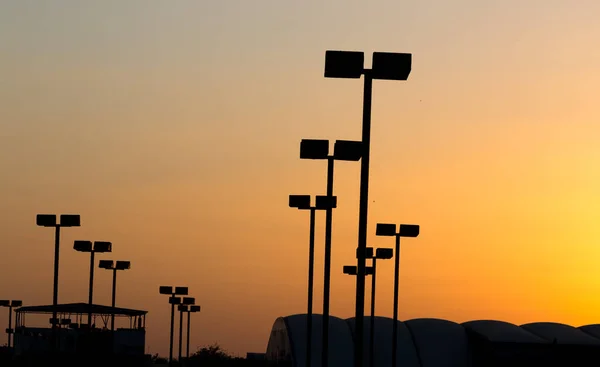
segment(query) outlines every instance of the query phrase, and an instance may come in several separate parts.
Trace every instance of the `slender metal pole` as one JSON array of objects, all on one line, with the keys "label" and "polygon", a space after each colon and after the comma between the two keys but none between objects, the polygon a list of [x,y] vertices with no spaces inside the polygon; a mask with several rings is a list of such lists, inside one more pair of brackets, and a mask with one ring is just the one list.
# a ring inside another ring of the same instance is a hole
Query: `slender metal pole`
[{"label": "slender metal pole", "polygon": [[188,359],[189,361],[189,354],[190,336],[190,319],[191,313],[188,309],[187,314],[187,328],[186,347],[186,363]]},{"label": "slender metal pole", "polygon": [[8,341],[7,345],[9,349],[11,346],[11,335],[12,323],[12,306],[9,306],[9,314],[8,333]]},{"label": "slender metal pole", "polygon": [[89,298],[88,303],[89,307],[88,312],[88,327],[91,331],[92,319],[92,315],[93,293],[93,284],[95,256],[95,251],[91,250],[90,263],[90,268],[89,289]]},{"label": "slender metal pole", "polygon": [[310,208],[309,251],[308,288],[307,322],[306,349],[306,366],[310,367],[312,363],[312,322],[313,292],[314,258],[315,236],[315,216],[316,208]]},{"label": "slender metal pole", "polygon": [[371,309],[370,316],[371,314],[370,325],[370,350],[369,355],[370,367],[374,367],[374,340],[375,318],[375,299],[376,291],[375,293],[376,287],[376,267],[377,259],[373,256],[372,263],[373,272],[372,276],[371,297]]},{"label": "slender metal pole", "polygon": [[395,260],[394,283],[394,295],[393,318],[393,324],[392,347],[392,366],[396,366],[397,350],[397,341],[398,307],[398,296],[399,276],[400,254],[400,236],[396,234],[395,253]]},{"label": "slender metal pole", "polygon": [[53,294],[53,311],[52,315],[53,319],[52,330],[52,340],[53,350],[58,351],[57,345],[58,341],[57,334],[57,329],[58,325],[57,320],[58,291],[59,262],[60,236],[60,225],[55,226],[55,244],[54,267]]},{"label": "slender metal pole", "polygon": [[111,303],[113,310],[112,309],[111,320],[111,331],[114,332],[115,324],[114,326],[115,320],[115,315],[114,310],[116,303],[116,288],[117,268],[113,269],[113,274],[112,295],[112,303]]},{"label": "slender metal pole", "polygon": [[[326,211],[325,240],[324,274],[324,286],[323,309],[323,324],[322,347],[322,360],[321,367],[328,367],[329,316],[330,292],[330,279],[331,257],[332,218],[333,209],[330,204]],[[328,157],[327,184],[327,197],[331,200],[333,196],[334,157]]]},{"label": "slender metal pole", "polygon": [[183,311],[179,310],[180,314],[179,331],[179,336],[178,355],[178,361],[181,365],[182,350],[182,346],[183,324]]},{"label": "slender metal pole", "polygon": [[356,294],[355,317],[355,326],[356,330],[355,343],[355,366],[359,367],[363,366],[364,314],[365,284],[365,274],[366,260],[364,255],[367,244],[368,201],[369,174],[370,152],[371,118],[372,83],[371,70],[364,70],[363,122],[362,127],[362,147],[360,183],[359,214],[358,237],[358,244],[357,275]]},{"label": "slender metal pole", "polygon": [[[170,334],[170,338],[169,359],[169,365],[172,365],[173,353],[173,347],[174,327],[174,320],[175,308],[175,304],[171,303],[171,315]],[[174,293],[171,297],[175,297]]]}]

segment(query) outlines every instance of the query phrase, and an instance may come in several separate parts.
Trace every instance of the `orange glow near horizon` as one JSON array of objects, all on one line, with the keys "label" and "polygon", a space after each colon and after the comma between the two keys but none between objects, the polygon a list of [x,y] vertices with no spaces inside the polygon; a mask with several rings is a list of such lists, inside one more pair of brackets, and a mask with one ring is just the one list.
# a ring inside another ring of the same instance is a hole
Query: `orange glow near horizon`
[{"label": "orange glow near horizon", "polygon": [[[325,49],[365,50],[368,67],[372,51],[413,52],[413,69],[408,82],[374,82],[369,217],[369,246],[393,247],[393,239],[374,236],[376,222],[421,224],[421,236],[402,241],[399,318],[437,317],[453,320],[496,319],[519,324],[536,321],[553,321],[576,325],[600,323],[597,266],[600,236],[596,213],[600,210],[599,104],[595,101],[600,82],[600,51],[593,46],[600,35],[599,2],[583,1],[576,7],[560,1],[513,1],[482,5],[476,0],[408,2],[377,0],[365,3],[336,0],[331,5],[269,1],[262,3],[208,1],[148,4],[142,1],[86,4],[65,0],[62,5],[15,3],[0,5],[0,162],[1,214],[0,299],[22,299],[27,306],[52,302],[53,230],[35,227],[36,213],[80,213],[83,227],[63,230],[60,262],[60,302],[86,302],[89,260],[71,249],[74,239],[113,241],[113,254],[98,255],[98,259],[131,260],[132,269],[118,275],[117,306],[148,310],[147,352],[168,354],[169,304],[158,292],[159,285],[188,286],[203,311],[194,316],[192,348],[217,342],[233,353],[264,352],[272,325],[276,317],[305,312],[308,250],[308,214],[287,208],[288,194],[324,194],[326,163],[298,159],[301,138],[360,139],[362,81],[323,78]],[[355,279],[342,274],[342,265],[352,264],[357,240],[359,164],[341,161],[335,168],[335,191],[339,204],[333,215],[331,314],[345,319],[354,315]],[[393,261],[379,265],[377,314],[392,316]],[[322,311],[324,214],[317,214],[314,312]],[[95,278],[95,303],[110,304],[111,274],[98,269]],[[8,320],[0,310],[0,326]]]}]

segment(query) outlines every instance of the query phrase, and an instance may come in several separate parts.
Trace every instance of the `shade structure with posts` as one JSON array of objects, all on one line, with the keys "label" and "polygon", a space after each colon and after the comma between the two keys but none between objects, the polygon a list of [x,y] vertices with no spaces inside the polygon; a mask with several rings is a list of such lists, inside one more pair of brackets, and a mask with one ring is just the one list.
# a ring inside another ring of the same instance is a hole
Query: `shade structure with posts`
[{"label": "shade structure with posts", "polygon": [[[101,253],[112,252],[112,243],[107,241],[96,241],[76,240],[73,247],[75,251],[81,252],[85,252],[90,253],[90,269],[89,286],[88,303],[91,309],[93,302],[93,284],[94,280],[95,258],[95,253]],[[92,323],[92,315],[91,310],[88,314],[88,329],[92,330],[91,329]]]},{"label": "shade structure with posts", "polygon": [[369,342],[370,344],[369,349],[369,366],[374,367],[374,339],[375,321],[376,287],[377,264],[377,260],[387,260],[393,258],[393,248],[377,248],[374,255],[371,250],[371,256],[367,257],[372,259],[372,277],[371,292],[370,333]]},{"label": "shade structure with posts", "polygon": [[6,329],[7,337],[7,347],[10,348],[11,346],[11,340],[13,333],[14,335],[14,330],[12,327],[12,317],[13,309],[16,308],[21,307],[24,303],[20,300],[0,300],[0,307],[6,307],[9,309],[8,322],[8,328]]},{"label": "shade structure with posts", "polygon": [[[375,52],[373,56],[372,69],[364,68],[364,52],[350,51],[328,50],[325,54],[325,60],[324,77],[329,78],[341,78],[358,79],[364,75],[364,87],[361,150],[362,148],[361,161],[358,238],[358,247],[362,249],[367,248],[368,199],[371,131],[372,79],[391,80],[407,80],[412,68],[412,55],[408,53]],[[356,304],[355,313],[356,326],[355,345],[355,367],[362,367],[363,363],[364,319],[365,278],[366,257],[360,256],[357,260]]]},{"label": "shade structure with posts", "polygon": [[306,350],[306,355],[307,367],[310,367],[312,360],[312,316],[313,296],[314,262],[315,232],[315,222],[316,210],[327,210],[337,207],[337,196],[316,196],[315,201],[315,205],[311,206],[311,195],[289,195],[289,207],[301,210],[310,210],[309,239],[309,252],[308,275],[307,317]]},{"label": "shade structure with posts", "polygon": [[[130,261],[124,261],[118,260],[120,261],[106,260],[100,260],[99,264],[99,268],[113,271],[112,288],[112,306],[114,310],[116,303],[116,289],[117,271],[130,269],[131,265]],[[115,331],[115,316],[114,311],[111,315],[111,331]]]},{"label": "shade structure with posts", "polygon": [[[183,329],[183,314],[189,310],[189,306],[195,304],[195,298],[191,297],[183,297],[181,303],[178,307],[179,312],[180,312],[179,335],[178,358],[179,363],[183,362],[182,361]],[[188,317],[189,320],[189,314]]]},{"label": "shade structure with posts", "polygon": [[[60,214],[58,223],[56,214],[37,214],[36,221],[37,226],[46,227],[51,227],[55,229],[54,254],[53,290],[53,308],[56,309],[58,302],[58,290],[59,268],[60,240],[60,227],[79,227],[81,224],[80,215],[76,214]],[[58,338],[56,337],[57,323],[52,324],[52,349],[56,351]],[[57,319],[57,313],[55,309],[53,312],[53,319]]]},{"label": "shade structure with posts", "polygon": [[398,227],[396,224],[384,223],[378,223],[376,229],[376,236],[384,236],[395,237],[395,254],[394,287],[393,323],[392,346],[392,365],[395,365],[397,358],[397,331],[398,307],[399,270],[400,262],[400,237],[410,237],[414,238],[419,236],[420,228],[418,225],[406,224],[402,224]]},{"label": "shade structure with posts", "polygon": [[183,287],[179,286],[175,287],[171,286],[159,286],[159,293],[165,295],[169,295],[169,303],[171,306],[170,334],[169,357],[169,365],[172,365],[173,361],[173,350],[174,328],[175,306],[182,304],[182,298],[176,296],[183,296],[188,295],[188,287]]},{"label": "shade structure with posts", "polygon": [[[303,139],[300,144],[300,159],[323,160],[327,160],[327,175],[326,196],[330,198],[333,196],[334,161],[338,160],[343,161],[357,161],[361,159],[361,142],[342,140],[335,140],[333,155],[329,151],[329,141],[321,139]],[[322,349],[321,354],[322,358],[321,365],[324,367],[328,367],[329,315],[330,293],[330,284],[332,221],[333,206],[329,206],[326,210],[325,237],[324,276],[323,319]]]}]

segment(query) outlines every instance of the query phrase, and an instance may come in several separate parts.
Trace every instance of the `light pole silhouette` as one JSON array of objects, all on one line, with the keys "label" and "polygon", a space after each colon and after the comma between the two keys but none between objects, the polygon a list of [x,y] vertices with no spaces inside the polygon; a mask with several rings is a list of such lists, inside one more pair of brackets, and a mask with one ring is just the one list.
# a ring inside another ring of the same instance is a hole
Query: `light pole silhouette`
[{"label": "light pole silhouette", "polygon": [[371,257],[372,259],[372,274],[371,297],[371,310],[370,329],[369,362],[369,366],[374,367],[374,341],[375,319],[375,311],[376,289],[377,259],[383,260],[387,259],[391,259],[393,256],[393,249],[389,248],[379,248],[375,250],[375,255]]},{"label": "light pole silhouette", "polygon": [[81,225],[80,220],[80,215],[76,214],[60,214],[60,223],[57,223],[57,216],[53,214],[37,214],[36,221],[37,226],[48,227],[55,227],[55,242],[54,265],[53,288],[52,338],[52,349],[57,350],[57,339],[56,334],[58,326],[57,310],[58,300],[58,288],[59,266],[60,234],[60,227],[78,227]]},{"label": "light pole silhouette", "polygon": [[181,365],[182,361],[182,351],[183,323],[183,313],[188,311],[188,307],[195,304],[195,298],[189,297],[184,297],[181,303],[178,307],[179,313],[180,313],[179,334],[178,358],[178,360]]},{"label": "light pole silhouette", "polygon": [[112,300],[111,304],[113,308],[111,316],[111,331],[114,332],[114,327],[115,317],[114,310],[116,302],[116,287],[117,271],[122,270],[126,270],[130,269],[130,261],[116,261],[116,263],[112,260],[100,260],[99,264],[99,268],[113,271],[112,290]]},{"label": "light pole silhouette", "polygon": [[310,195],[289,195],[289,206],[301,210],[310,210],[309,241],[309,252],[308,275],[307,317],[306,350],[306,366],[310,367],[312,363],[312,317],[313,295],[314,256],[315,238],[315,222],[316,210],[326,210],[330,208],[336,208],[337,204],[337,198],[333,195],[331,199],[327,196],[316,196],[316,201],[315,206],[311,206],[311,199]]},{"label": "light pole silhouette", "polygon": [[163,286],[159,286],[159,294],[169,295],[169,304],[171,304],[170,336],[169,357],[169,365],[172,365],[173,355],[173,347],[174,327],[174,323],[175,305],[181,304],[181,297],[175,297],[179,295],[183,296],[188,295],[188,287],[181,287]]},{"label": "light pole silhouette", "polygon": [[[13,333],[14,335],[14,331],[12,328],[12,316],[13,308],[20,307],[22,306],[22,301],[20,300],[0,300],[0,306],[9,308],[8,328],[6,329],[7,337],[7,347],[10,348],[11,346],[11,337]],[[14,339],[13,341],[13,346],[14,344]]]},{"label": "light pole silhouette", "polygon": [[95,263],[95,253],[103,253],[112,251],[112,243],[104,241],[96,241],[94,242],[90,241],[76,240],[73,247],[76,251],[81,252],[86,252],[90,253],[90,273],[89,284],[88,307],[88,329],[91,329],[92,323],[92,316],[93,294],[93,286]]},{"label": "light pole silhouette", "polygon": [[365,272],[366,260],[364,256],[364,250],[367,246],[368,196],[370,154],[372,79],[395,80],[407,80],[411,70],[412,60],[412,54],[398,53],[375,52],[373,56],[372,69],[364,69],[364,53],[351,51],[334,51],[328,50],[325,55],[325,64],[324,77],[329,78],[345,78],[358,79],[364,74],[364,85],[362,131],[362,155],[360,181],[358,248],[362,250],[358,254],[357,264],[356,300],[355,313],[356,326],[355,345],[355,367],[363,367],[363,342],[364,338],[363,331],[365,287]]},{"label": "light pole silhouette", "polygon": [[200,312],[201,308],[199,305],[190,305],[187,311],[188,315],[187,316],[187,327],[186,348],[186,361],[189,360],[189,355],[190,335],[190,326],[191,322],[190,321],[191,313]]},{"label": "light pole silhouette", "polygon": [[421,228],[417,225],[400,224],[398,232],[396,224],[390,224],[378,223],[376,229],[376,236],[386,236],[395,237],[395,259],[394,282],[394,295],[393,318],[392,352],[392,366],[396,366],[397,354],[397,340],[398,306],[399,267],[400,265],[400,237],[417,237]]},{"label": "light pole silhouette", "polygon": [[[351,161],[357,161],[361,159],[361,142],[341,140],[335,141],[333,155],[329,155],[329,140],[303,139],[300,145],[300,159],[307,159],[328,160],[327,173],[327,197],[333,197],[334,160]],[[330,205],[326,210],[325,239],[324,276],[323,318],[322,351],[322,358],[321,367],[328,367],[328,347],[329,325],[330,285],[331,249],[332,223],[332,215],[333,209]]]}]

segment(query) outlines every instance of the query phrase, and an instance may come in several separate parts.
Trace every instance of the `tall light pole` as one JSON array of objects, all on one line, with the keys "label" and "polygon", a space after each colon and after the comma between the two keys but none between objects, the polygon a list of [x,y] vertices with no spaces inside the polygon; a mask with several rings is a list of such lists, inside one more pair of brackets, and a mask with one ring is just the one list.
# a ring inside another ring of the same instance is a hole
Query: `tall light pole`
[{"label": "tall light pole", "polygon": [[170,336],[169,357],[169,365],[172,365],[173,357],[173,347],[174,327],[174,323],[175,305],[181,304],[181,297],[175,297],[179,295],[184,296],[188,295],[188,287],[181,287],[163,286],[159,286],[159,294],[169,295],[169,304],[171,304]]},{"label": "tall light pole", "polygon": [[[329,154],[329,140],[303,139],[300,145],[300,159],[310,159],[327,160],[328,164],[327,175],[327,197],[333,197],[334,160],[351,161],[357,161],[361,159],[361,142],[341,140],[335,141],[333,155]],[[332,224],[332,217],[333,207],[329,206],[326,210],[325,239],[324,276],[323,318],[322,355],[321,367],[328,367],[328,346],[329,324],[330,284],[331,250]]]},{"label": "tall light pole", "polygon": [[190,326],[191,322],[190,321],[191,313],[200,312],[201,308],[199,305],[191,305],[188,309],[187,314],[188,312],[187,319],[187,327],[186,348],[186,361],[189,360],[189,356],[190,336]]},{"label": "tall light pole", "polygon": [[90,276],[89,281],[88,310],[88,329],[91,329],[92,323],[92,316],[93,294],[93,286],[95,263],[95,253],[103,253],[112,251],[112,243],[105,241],[96,241],[92,243],[92,241],[88,241],[76,240],[73,247],[75,251],[82,252],[86,252],[90,253]]},{"label": "tall light pole", "polygon": [[398,311],[398,295],[399,277],[400,255],[400,237],[417,237],[421,228],[417,225],[400,224],[399,231],[396,231],[397,227],[396,224],[390,224],[378,223],[376,229],[376,236],[390,236],[395,237],[395,260],[394,283],[394,295],[393,318],[392,352],[392,366],[396,366],[397,354],[397,333]]},{"label": "tall light pole", "polygon": [[53,214],[37,214],[36,219],[36,225],[44,227],[55,227],[55,243],[54,266],[53,295],[53,306],[52,329],[52,346],[53,350],[57,350],[57,339],[56,334],[58,326],[57,310],[58,300],[58,287],[59,265],[60,233],[60,227],[78,227],[81,225],[80,220],[80,215],[76,214],[60,214],[60,223],[57,223],[57,216]]},{"label": "tall light pole", "polygon": [[[14,334],[14,330],[12,328],[12,316],[13,308],[20,307],[22,306],[22,301],[20,300],[0,300],[0,307],[8,307],[9,309],[8,327],[6,330],[8,340],[7,343],[7,347],[10,348],[11,346],[11,335]],[[14,345],[14,339],[13,341],[13,347]]]},{"label": "tall light pole", "polygon": [[363,249],[358,253],[357,264],[356,303],[355,314],[356,323],[355,350],[355,367],[362,367],[363,361],[363,330],[365,288],[365,272],[366,260],[363,253],[367,243],[368,197],[370,151],[372,79],[393,80],[407,80],[411,70],[412,55],[407,53],[391,53],[375,52],[371,69],[364,69],[364,53],[349,51],[326,51],[324,77],[329,78],[347,78],[358,79],[364,74],[363,120],[362,125],[362,153],[359,208],[358,248]]},{"label": "tall light pole", "polygon": [[307,300],[308,304],[307,309],[306,358],[306,366],[310,367],[312,363],[312,317],[313,295],[314,254],[315,241],[315,220],[316,210],[326,210],[329,208],[336,208],[337,204],[337,198],[333,195],[331,199],[327,196],[316,196],[316,205],[311,207],[311,199],[310,195],[289,195],[289,206],[301,210],[310,210],[309,241],[309,254],[308,277],[308,295]]},{"label": "tall light pole", "polygon": [[383,260],[387,259],[391,259],[393,256],[393,249],[389,248],[379,248],[375,250],[375,254],[372,258],[372,273],[371,300],[371,306],[370,333],[370,337],[369,366],[374,367],[374,340],[375,318],[375,310],[376,288],[377,260],[379,259]]},{"label": "tall light pole", "polygon": [[112,290],[112,302],[111,304],[113,309],[111,315],[111,331],[114,332],[114,327],[115,317],[114,310],[116,303],[116,287],[117,271],[122,270],[126,270],[130,269],[130,261],[116,261],[116,263],[112,260],[100,260],[99,264],[99,268],[113,271]]},{"label": "tall light pole", "polygon": [[178,360],[181,365],[182,361],[183,329],[183,313],[188,311],[189,306],[195,304],[195,298],[191,297],[183,297],[181,304],[177,307],[180,313],[179,334],[178,358]]}]

